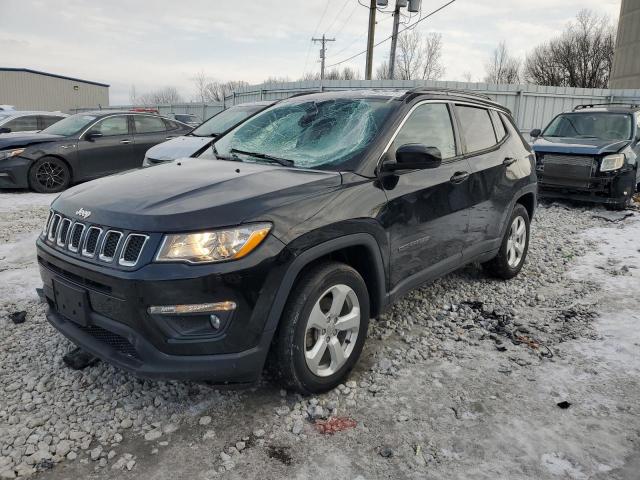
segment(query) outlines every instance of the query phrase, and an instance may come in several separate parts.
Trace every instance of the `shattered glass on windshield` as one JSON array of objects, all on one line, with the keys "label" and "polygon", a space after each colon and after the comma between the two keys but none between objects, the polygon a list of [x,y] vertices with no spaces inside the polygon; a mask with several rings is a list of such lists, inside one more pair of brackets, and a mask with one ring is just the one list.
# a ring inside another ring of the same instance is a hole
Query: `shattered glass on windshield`
[{"label": "shattered glass on windshield", "polygon": [[294,167],[336,169],[348,169],[374,138],[391,109],[388,99],[334,99],[322,101],[294,102],[283,102],[249,120],[216,143],[218,157],[234,156],[234,151],[249,152],[294,161]]}]

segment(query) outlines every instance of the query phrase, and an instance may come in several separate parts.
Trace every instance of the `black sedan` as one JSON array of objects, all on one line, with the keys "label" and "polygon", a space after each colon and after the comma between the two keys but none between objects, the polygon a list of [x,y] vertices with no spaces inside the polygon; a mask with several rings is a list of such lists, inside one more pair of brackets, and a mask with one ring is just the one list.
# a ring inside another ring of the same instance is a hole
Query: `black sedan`
[{"label": "black sedan", "polygon": [[148,149],[157,144],[189,132],[192,128],[178,121],[151,114],[121,111],[97,111],[73,115],[62,120],[36,134],[5,134],[0,139],[0,188],[30,188],[38,192],[47,193],[62,191],[71,184],[104,176],[126,170],[139,167]]}]

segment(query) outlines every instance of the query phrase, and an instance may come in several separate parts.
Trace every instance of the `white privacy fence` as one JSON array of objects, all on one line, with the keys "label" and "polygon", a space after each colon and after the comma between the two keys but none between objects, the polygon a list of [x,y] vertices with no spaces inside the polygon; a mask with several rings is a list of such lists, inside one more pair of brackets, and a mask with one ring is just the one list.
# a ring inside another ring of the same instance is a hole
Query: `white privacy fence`
[{"label": "white privacy fence", "polygon": [[[510,109],[521,131],[527,132],[534,128],[542,128],[558,113],[571,110],[578,105],[585,104],[619,102],[640,104],[640,89],[631,90],[591,89],[564,87],[549,87],[533,85],[501,85],[493,84],[439,81],[403,80],[333,80],[324,82],[316,81],[309,81],[278,83],[268,83],[246,87],[236,90],[219,103],[186,103],[170,105],[145,105],[144,108],[157,109],[161,115],[180,114],[194,114],[203,121],[232,105],[263,100],[278,100],[306,92],[330,91],[354,89],[385,89],[389,90],[408,89],[424,86],[429,87],[469,90],[484,94]],[[131,109],[135,106],[113,106],[106,109]],[[94,108],[77,109],[72,113],[96,109]]]},{"label": "white privacy fence", "polygon": [[534,128],[542,128],[558,113],[571,110],[577,105],[593,103],[626,102],[640,103],[640,89],[632,90],[591,89],[564,87],[549,87],[533,85],[501,85],[481,83],[451,82],[444,81],[362,80],[334,80],[325,82],[314,81],[275,83],[246,87],[237,91],[225,98],[226,106],[254,101],[282,99],[301,92],[346,90],[351,89],[409,89],[423,86],[441,88],[469,90],[484,94],[511,110],[520,130],[527,132]]}]

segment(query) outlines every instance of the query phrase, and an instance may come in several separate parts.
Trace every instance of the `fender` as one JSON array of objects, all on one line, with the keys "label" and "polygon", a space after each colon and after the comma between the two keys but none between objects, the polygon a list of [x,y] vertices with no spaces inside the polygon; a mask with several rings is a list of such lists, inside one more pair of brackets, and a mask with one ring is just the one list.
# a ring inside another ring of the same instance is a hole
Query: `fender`
[{"label": "fender", "polygon": [[302,270],[313,261],[317,259],[344,248],[358,246],[363,246],[368,249],[374,261],[372,266],[376,276],[377,291],[368,293],[376,296],[381,307],[386,306],[388,299],[385,289],[386,279],[382,257],[379,246],[374,237],[366,232],[347,235],[327,241],[310,248],[299,255],[293,260],[286,271],[277,291],[265,324],[265,334],[269,332],[273,333],[276,329],[288,298],[295,281]]}]

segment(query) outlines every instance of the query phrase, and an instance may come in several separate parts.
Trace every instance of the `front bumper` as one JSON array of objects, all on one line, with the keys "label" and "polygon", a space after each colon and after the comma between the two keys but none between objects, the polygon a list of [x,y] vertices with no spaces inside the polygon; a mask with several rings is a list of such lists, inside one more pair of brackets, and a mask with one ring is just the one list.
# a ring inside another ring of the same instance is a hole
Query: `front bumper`
[{"label": "front bumper", "polygon": [[558,198],[581,201],[587,201],[596,203],[614,205],[623,203],[628,197],[628,191],[634,192],[636,183],[636,174],[635,170],[628,168],[617,172],[613,172],[591,177],[582,181],[583,185],[579,186],[573,185],[568,181],[566,185],[558,184],[558,182],[550,183],[546,183],[544,174],[538,171],[538,177],[539,195],[543,198]]},{"label": "front bumper", "polygon": [[29,188],[28,173],[32,161],[18,156],[3,160],[0,160],[0,188]]},{"label": "front bumper", "polygon": [[[278,259],[282,244],[271,235],[255,253],[241,260],[224,264],[201,266],[178,264],[149,264],[135,271],[126,271],[89,264],[66,256],[38,240],[38,259],[45,297],[49,305],[48,321],[74,343],[102,360],[140,376],[148,378],[207,380],[222,384],[244,384],[254,382],[260,375],[274,332],[264,326],[284,267]],[[219,329],[207,328],[208,315],[178,316],[150,315],[148,306],[159,305],[204,303],[234,301],[237,309],[225,317]],[[61,284],[79,291],[83,294],[83,322],[65,315],[60,294]]]}]

